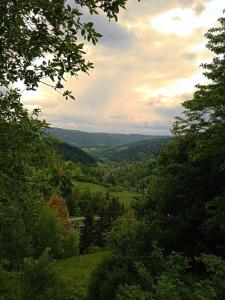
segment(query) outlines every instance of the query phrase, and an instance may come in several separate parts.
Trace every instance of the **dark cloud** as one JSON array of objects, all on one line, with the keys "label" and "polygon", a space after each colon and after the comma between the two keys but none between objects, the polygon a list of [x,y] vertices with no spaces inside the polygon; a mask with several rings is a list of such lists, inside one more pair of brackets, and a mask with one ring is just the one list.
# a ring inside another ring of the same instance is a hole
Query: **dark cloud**
[{"label": "dark cloud", "polygon": [[104,17],[100,17],[100,15],[98,19],[97,16],[94,22],[96,30],[102,34],[103,36],[100,40],[100,44],[111,48],[127,48],[131,47],[134,42],[134,35],[116,22],[112,21],[109,23],[107,19]]},{"label": "dark cloud", "polygon": [[83,18],[84,21],[88,22],[90,21],[94,23],[94,26],[97,32],[102,33],[103,37],[99,39],[99,44],[112,49],[118,49],[131,47],[135,40],[135,38],[133,34],[125,28],[123,27],[113,20],[109,21],[104,15],[96,15],[92,16],[88,15],[89,16],[85,15]]}]

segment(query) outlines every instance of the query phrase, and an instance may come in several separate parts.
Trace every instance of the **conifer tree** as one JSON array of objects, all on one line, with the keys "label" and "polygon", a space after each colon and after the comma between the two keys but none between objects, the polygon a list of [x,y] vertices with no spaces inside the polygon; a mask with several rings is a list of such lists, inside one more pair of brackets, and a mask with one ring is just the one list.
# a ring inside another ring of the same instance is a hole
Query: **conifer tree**
[{"label": "conifer tree", "polygon": [[86,210],[84,224],[82,228],[81,227],[80,242],[80,253],[85,254],[83,253],[87,253],[90,247],[90,246],[94,245],[95,241],[95,222],[92,210],[89,208]]}]

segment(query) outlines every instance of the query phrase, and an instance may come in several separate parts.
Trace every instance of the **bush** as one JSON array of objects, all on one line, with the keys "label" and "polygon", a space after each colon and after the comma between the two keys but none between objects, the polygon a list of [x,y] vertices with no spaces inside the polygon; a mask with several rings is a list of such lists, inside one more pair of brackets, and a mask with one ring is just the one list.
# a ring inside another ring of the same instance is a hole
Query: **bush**
[{"label": "bush", "polygon": [[0,264],[0,299],[3,300],[22,300],[22,290],[21,277],[19,272],[10,272],[6,270],[7,265],[5,264]]},{"label": "bush", "polygon": [[65,236],[62,242],[63,254],[64,258],[75,256],[79,255],[79,236],[78,232],[75,231]]},{"label": "bush", "polygon": [[36,230],[35,242],[36,254],[38,257],[47,247],[51,249],[51,254],[55,257],[61,257],[63,253],[63,250],[61,245],[62,237],[63,237],[62,233],[62,229],[57,216],[56,212],[49,208],[48,207],[44,207],[40,215]]},{"label": "bush", "polygon": [[130,285],[130,286],[126,284],[127,285],[121,286],[120,286],[117,293],[116,300],[149,300],[153,299],[150,293],[148,292],[144,292],[139,285]]},{"label": "bush", "polygon": [[22,299],[31,300],[63,300],[81,300],[81,296],[80,294],[79,287],[71,284],[71,282],[66,282],[61,278],[59,274],[56,270],[54,260],[51,259],[49,255],[49,249],[46,249],[40,257],[36,260],[31,258],[25,260],[23,281],[24,285],[24,294]]},{"label": "bush", "polygon": [[21,210],[16,203],[6,201],[0,204],[0,259],[6,259],[11,262],[15,266],[17,266],[23,262],[23,258],[29,255],[31,255],[32,251],[31,242],[31,238],[28,233],[26,229],[25,223],[22,215]]}]

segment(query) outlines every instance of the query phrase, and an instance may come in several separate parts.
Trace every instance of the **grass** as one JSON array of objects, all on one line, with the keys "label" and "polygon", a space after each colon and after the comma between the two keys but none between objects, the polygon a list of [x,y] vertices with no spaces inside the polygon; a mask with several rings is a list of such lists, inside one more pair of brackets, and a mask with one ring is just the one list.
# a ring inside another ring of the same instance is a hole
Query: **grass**
[{"label": "grass", "polygon": [[78,182],[78,185],[81,191],[82,192],[86,190],[86,189],[90,189],[90,191],[95,193],[98,192],[105,192],[107,190],[104,186],[100,185],[87,182]]},{"label": "grass", "polygon": [[[128,208],[129,208],[132,201],[134,197],[139,195],[140,194],[130,191],[129,191],[123,188],[124,189],[120,189],[117,191],[110,191],[110,193],[114,195],[119,197],[121,201],[127,209]],[[107,188],[101,185],[91,183],[83,182],[78,182],[78,185],[81,191],[82,192],[88,189],[92,192],[94,193],[99,192],[106,192],[107,190]]]},{"label": "grass", "polygon": [[132,200],[133,202],[134,197],[140,196],[138,195],[140,194],[133,192],[132,192],[125,190],[123,190],[121,191],[113,193],[119,196],[117,197],[119,197],[126,208],[130,207]]},{"label": "grass", "polygon": [[81,286],[82,288],[87,289],[91,274],[104,257],[105,257],[110,254],[108,253],[110,252],[96,252],[98,253],[77,256],[58,261],[56,264],[56,267],[63,279],[67,281],[71,281]]}]

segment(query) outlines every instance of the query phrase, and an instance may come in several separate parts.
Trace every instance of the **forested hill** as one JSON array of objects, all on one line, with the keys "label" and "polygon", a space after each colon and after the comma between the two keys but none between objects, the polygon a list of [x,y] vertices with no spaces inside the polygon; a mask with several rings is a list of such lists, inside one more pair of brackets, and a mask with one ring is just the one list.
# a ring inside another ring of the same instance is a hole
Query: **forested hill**
[{"label": "forested hill", "polygon": [[158,155],[161,149],[171,138],[172,137],[153,137],[148,140],[141,141],[134,143],[121,146],[114,147],[101,152],[100,155],[101,157],[106,158],[112,161],[118,162],[125,161],[129,162],[130,161],[136,161],[145,159],[152,155]]},{"label": "forested hill", "polygon": [[71,161],[75,163],[80,163],[87,166],[96,166],[97,164],[97,163],[94,157],[93,157],[89,154],[81,149],[75,146],[70,145],[66,143],[59,143],[61,144],[57,144],[56,147],[57,151],[62,155],[65,160],[67,160]]},{"label": "forested hill", "polygon": [[113,147],[136,142],[143,140],[147,140],[155,138],[158,138],[158,136],[143,135],[137,134],[122,134],[100,133],[91,133],[75,130],[71,130],[56,128],[52,128],[47,131],[52,135],[63,140],[65,142],[72,145],[79,147],[95,147],[100,146]]}]

